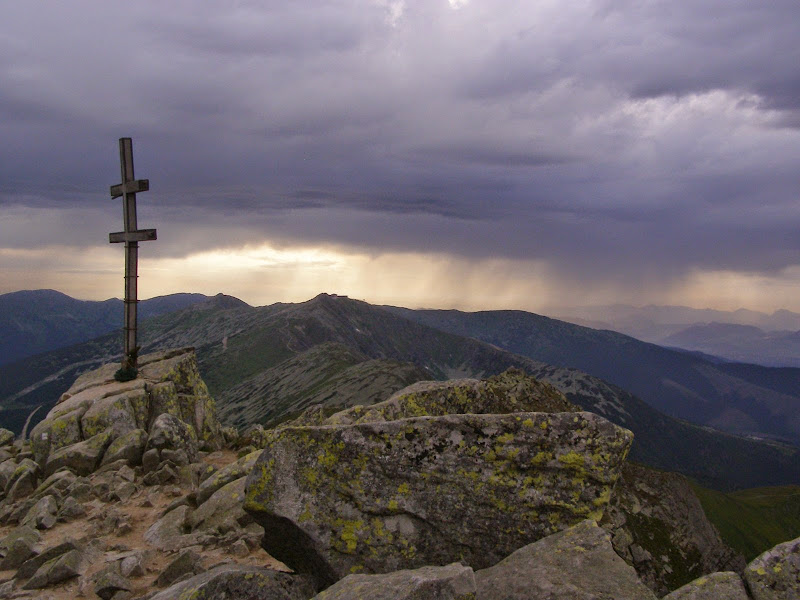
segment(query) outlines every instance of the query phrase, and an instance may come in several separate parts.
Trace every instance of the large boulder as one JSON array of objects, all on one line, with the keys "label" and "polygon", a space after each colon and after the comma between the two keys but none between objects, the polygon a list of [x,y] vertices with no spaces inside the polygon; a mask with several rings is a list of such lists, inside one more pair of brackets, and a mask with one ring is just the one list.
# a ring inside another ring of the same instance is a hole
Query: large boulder
[{"label": "large boulder", "polygon": [[468,379],[441,381],[424,381],[413,384],[397,392],[387,400],[367,407],[355,406],[339,412],[326,419],[323,424],[337,425],[386,421],[419,416],[440,416],[450,414],[504,414],[522,412],[576,412],[580,409],[568,401],[564,395],[551,385],[527,375],[521,370],[512,368],[503,373],[484,380]]},{"label": "large boulder", "polygon": [[749,564],[744,572],[744,576],[754,600],[795,600],[800,597],[800,537],[791,541],[780,544],[760,555]]},{"label": "large boulder", "polygon": [[228,564],[216,567],[204,573],[178,583],[153,596],[150,600],[172,600],[185,598],[195,600],[238,600],[242,599],[277,600],[306,600],[314,594],[308,578],[269,570],[257,567],[232,565]]},{"label": "large boulder", "polygon": [[194,462],[198,450],[197,439],[194,429],[185,422],[168,413],[163,413],[155,419],[151,429],[146,448],[147,450],[156,449],[163,455],[164,450],[182,452],[190,462]]},{"label": "large boulder", "polygon": [[471,568],[458,564],[437,567],[423,567],[413,570],[404,570],[386,574],[370,575],[353,574],[346,577],[316,596],[311,600],[351,600],[357,598],[376,600],[475,600],[476,587],[474,574]]},{"label": "large boulder", "polygon": [[595,598],[621,600],[655,600],[656,596],[639,581],[633,568],[626,564],[614,551],[608,534],[593,521],[587,520],[573,527],[521,548],[494,566],[475,572],[478,599],[528,600],[532,598],[546,598],[550,600],[586,600]]},{"label": "large boulder", "polygon": [[200,484],[196,495],[198,504],[202,504],[209,498],[219,489],[228,484],[238,479],[245,477],[251,472],[254,465],[259,456],[261,451],[257,450],[246,455],[209,476]]},{"label": "large boulder", "polygon": [[520,547],[588,518],[600,519],[632,440],[632,434],[593,413],[565,413],[463,414],[337,426],[291,427],[275,432],[247,480],[245,507],[265,529],[262,546],[270,554],[299,572],[315,574],[318,586],[326,586],[351,573],[380,573],[429,565],[444,565],[459,561],[475,568],[487,568]]}]

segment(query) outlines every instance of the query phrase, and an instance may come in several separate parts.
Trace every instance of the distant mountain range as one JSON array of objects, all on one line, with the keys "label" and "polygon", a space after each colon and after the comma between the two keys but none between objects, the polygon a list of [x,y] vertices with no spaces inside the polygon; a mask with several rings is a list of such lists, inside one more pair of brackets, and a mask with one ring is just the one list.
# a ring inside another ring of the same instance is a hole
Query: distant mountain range
[{"label": "distant mountain range", "polygon": [[635,307],[624,305],[561,308],[550,311],[556,318],[595,329],[616,331],[658,345],[702,353],[729,361],[743,362],[775,367],[800,367],[800,314],[785,310],[778,310],[771,314],[741,309],[736,311],[724,311],[673,306],[655,306]]},{"label": "distant mountain range", "polygon": [[[85,301],[75,299],[54,290],[18,291],[0,295],[0,366],[26,357],[89,340],[121,328],[123,316],[123,300],[111,299],[103,301]],[[143,319],[183,308],[209,298],[201,294],[174,294],[141,301],[138,306],[139,317]]]},{"label": "distant mountain range", "polygon": [[780,439],[800,446],[800,369],[779,369],[735,363],[725,363],[643,342],[628,336],[610,331],[600,331],[521,311],[488,311],[469,313],[455,311],[392,309],[396,314],[448,332],[477,339],[544,363],[575,368],[619,386],[643,399],[650,405],[671,416],[734,433]]},{"label": "distant mountain range", "polygon": [[697,351],[721,357],[731,361],[751,363],[772,366],[800,367],[800,331],[765,331],[755,326],[726,323],[710,323],[708,324],[694,325],[675,333],[660,340],[660,345]]},{"label": "distant mountain range", "polygon": [[[557,386],[574,402],[633,430],[636,435],[632,458],[662,469],[680,471],[709,486],[722,490],[761,485],[776,485],[800,482],[800,461],[795,447],[729,435],[668,417],[624,389],[575,369],[572,353],[582,360],[595,353],[594,363],[605,364],[607,356],[627,359],[622,372],[634,369],[631,356],[638,357],[645,378],[661,381],[683,367],[695,374],[676,382],[714,389],[708,381],[738,382],[728,387],[731,393],[747,383],[761,395],[758,411],[770,405],[776,387],[786,386],[800,371],[767,369],[755,372],[731,373],[713,370],[717,365],[609,332],[600,332],[527,313],[513,314],[506,334],[487,343],[476,338],[486,324],[469,334],[470,313],[381,308],[347,298],[322,294],[309,302],[253,308],[234,298],[221,295],[181,310],[161,315],[142,323],[143,352],[193,344],[197,349],[201,371],[226,421],[242,426],[257,422],[272,424],[295,415],[313,403],[324,403],[331,410],[356,403],[371,403],[417,380],[488,376],[516,366]],[[33,406],[51,404],[79,373],[119,357],[120,334],[114,334],[0,367],[0,420],[18,428]],[[503,349],[525,339],[551,352],[551,365]],[[720,407],[720,394],[713,395],[696,403]],[[489,316],[508,318],[507,310]],[[765,433],[783,436],[783,428]]]},{"label": "distant mountain range", "polygon": [[641,307],[619,304],[602,306],[580,307],[558,307],[543,311],[554,318],[599,329],[608,329],[627,334],[642,340],[657,343],[665,338],[693,325],[716,323],[723,323],[754,326],[766,331],[800,331],[800,314],[782,309],[771,313],[766,313],[743,309],[732,311],[725,311],[710,309],[698,309],[681,306],[668,306],[650,305]]}]

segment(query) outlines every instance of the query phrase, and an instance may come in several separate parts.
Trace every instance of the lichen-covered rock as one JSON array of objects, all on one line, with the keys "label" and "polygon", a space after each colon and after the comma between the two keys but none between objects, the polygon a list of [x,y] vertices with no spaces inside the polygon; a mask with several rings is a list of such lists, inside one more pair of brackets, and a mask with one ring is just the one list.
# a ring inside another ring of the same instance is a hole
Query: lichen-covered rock
[{"label": "lichen-covered rock", "polygon": [[113,440],[107,449],[103,457],[101,465],[105,465],[123,459],[131,466],[139,466],[142,462],[142,457],[148,437],[147,431],[141,429],[135,429]]},{"label": "lichen-covered rock", "polygon": [[183,450],[188,458],[192,463],[196,458],[198,449],[196,436],[193,428],[173,415],[166,413],[162,413],[157,417],[152,426],[147,444],[147,450],[154,449],[161,451],[166,449],[173,450]]},{"label": "lichen-covered rock", "polygon": [[86,440],[61,448],[48,456],[44,469],[45,475],[50,475],[62,468],[66,467],[78,475],[87,475],[95,471],[99,465],[105,451],[112,439],[111,431],[104,431]]},{"label": "lichen-covered rock", "polygon": [[726,572],[718,572],[703,576],[687,584],[664,597],[663,600],[750,600],[740,575],[734,572],[728,571]]},{"label": "lichen-covered rock", "polygon": [[485,380],[467,379],[443,381],[425,381],[416,383],[401,390],[385,401],[367,407],[356,406],[337,413],[325,420],[324,424],[337,425],[397,420],[403,418],[423,416],[440,416],[448,414],[504,414],[520,412],[576,412],[580,409],[568,401],[564,395],[551,385],[536,379],[517,369],[510,369],[503,373]]},{"label": "lichen-covered rock", "polygon": [[550,600],[585,600],[593,598],[613,600],[655,600],[655,595],[639,581],[633,568],[626,564],[614,551],[608,534],[593,521],[587,520],[575,526],[521,548],[494,566],[475,572],[478,598],[501,598],[505,600],[528,600],[532,598],[546,598]]},{"label": "lichen-covered rock", "polygon": [[237,600],[247,598],[263,600],[306,600],[313,595],[313,589],[308,578],[251,566],[223,565],[176,584],[153,596],[150,600]]},{"label": "lichen-covered rock", "polygon": [[95,400],[81,418],[81,425],[84,438],[92,436],[107,430],[111,431],[113,440],[136,429],[146,427],[148,394],[143,385],[142,388]]},{"label": "lichen-covered rock", "polygon": [[197,491],[197,501],[198,505],[202,504],[216,492],[217,490],[231,482],[247,476],[251,471],[261,451],[259,450],[248,454],[207,477],[200,485]]},{"label": "lichen-covered rock", "polygon": [[423,567],[413,570],[402,570],[387,574],[365,575],[353,574],[346,577],[313,598],[313,600],[351,600],[357,598],[376,600],[476,600],[476,587],[474,574],[471,568],[458,564],[437,567]]},{"label": "lichen-covered rock", "polygon": [[17,570],[16,578],[23,580],[30,578],[45,564],[54,560],[69,552],[77,550],[76,543],[68,539],[68,541],[49,547],[42,552],[24,562]]},{"label": "lichen-covered rock", "polygon": [[600,519],[633,437],[631,433],[592,413],[518,413],[506,415],[450,415],[340,426],[284,428],[268,443],[247,480],[245,507],[266,530],[262,545],[267,552],[299,572],[315,574],[320,585],[328,585],[353,572],[378,573],[429,565],[442,565],[460,561],[477,569],[490,566],[520,547],[587,518]]},{"label": "lichen-covered rock", "polygon": [[744,572],[744,576],[754,600],[795,600],[800,597],[800,537],[791,541],[780,544],[760,555],[749,564]]}]

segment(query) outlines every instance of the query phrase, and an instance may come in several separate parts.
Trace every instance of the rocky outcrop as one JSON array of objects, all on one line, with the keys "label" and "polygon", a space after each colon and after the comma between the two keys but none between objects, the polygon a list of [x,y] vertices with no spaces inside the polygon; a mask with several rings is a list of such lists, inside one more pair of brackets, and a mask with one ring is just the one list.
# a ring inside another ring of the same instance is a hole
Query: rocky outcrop
[{"label": "rocky outcrop", "polygon": [[[118,365],[108,365],[79,377],[44,419],[32,430],[30,438],[35,459],[44,470],[51,473],[63,466],[79,470],[83,474],[94,470],[110,445],[113,455],[127,460],[134,466],[141,455],[142,431],[152,434],[155,423],[164,414],[183,424],[195,441],[194,445],[180,446],[189,454],[187,463],[191,461],[199,443],[210,448],[218,444],[220,426],[216,419],[214,404],[199,374],[193,349],[189,348],[147,355],[140,358],[140,377],[122,384],[112,378]],[[74,448],[83,443],[84,447]]]},{"label": "rocky outcrop", "polygon": [[741,572],[746,564],[745,560],[722,541],[717,531],[707,519],[700,503],[685,477],[678,474],[658,471],[636,464],[626,463],[614,490],[611,501],[601,523],[611,534],[614,547],[618,554],[636,569],[640,579],[659,595],[663,595],[705,574],[730,570]]},{"label": "rocky outcrop", "polygon": [[[245,508],[265,529],[263,549],[296,570],[315,575],[318,587],[328,586],[349,573],[377,573],[460,561],[475,568],[488,567],[522,546],[588,518],[600,519],[632,439],[631,433],[589,412],[516,412],[508,414],[448,414],[432,417],[402,418],[409,409],[417,413],[418,401],[411,402],[392,400],[391,421],[380,420],[378,411],[364,411],[353,419],[351,411],[331,417],[331,422],[354,424],[283,428],[273,433],[247,481]],[[507,402],[508,394],[501,393],[481,407],[487,413],[515,408]],[[471,381],[464,386],[444,386],[446,396],[456,399],[476,385]],[[524,374],[510,373],[504,389],[526,384]],[[447,410],[464,410],[475,403],[454,404]]]},{"label": "rocky outcrop", "polygon": [[313,600],[351,600],[357,598],[376,600],[476,600],[476,587],[474,574],[471,568],[457,564],[438,567],[423,567],[413,570],[402,570],[387,574],[369,575],[349,575],[313,598]]},{"label": "rocky outcrop", "polygon": [[609,535],[593,521],[584,521],[578,525],[521,548],[494,566],[476,572],[477,599],[527,600],[531,598],[546,598],[554,600],[580,600],[592,598],[604,598],[618,600],[655,600],[656,596],[639,581],[635,571],[614,552]]}]

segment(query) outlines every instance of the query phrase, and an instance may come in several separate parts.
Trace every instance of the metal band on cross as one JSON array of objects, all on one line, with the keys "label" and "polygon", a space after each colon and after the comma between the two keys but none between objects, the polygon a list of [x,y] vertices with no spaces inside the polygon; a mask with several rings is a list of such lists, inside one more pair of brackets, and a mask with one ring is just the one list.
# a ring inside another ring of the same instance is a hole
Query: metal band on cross
[{"label": "metal band on cross", "polygon": [[137,369],[137,319],[138,242],[157,240],[156,229],[139,230],[137,226],[136,201],[136,193],[149,190],[149,180],[145,179],[135,180],[134,173],[132,142],[131,138],[120,138],[119,142],[122,183],[110,187],[111,198],[123,197],[124,232],[109,233],[109,243],[125,243],[125,267],[124,326],[125,338],[122,365],[123,369]]}]

